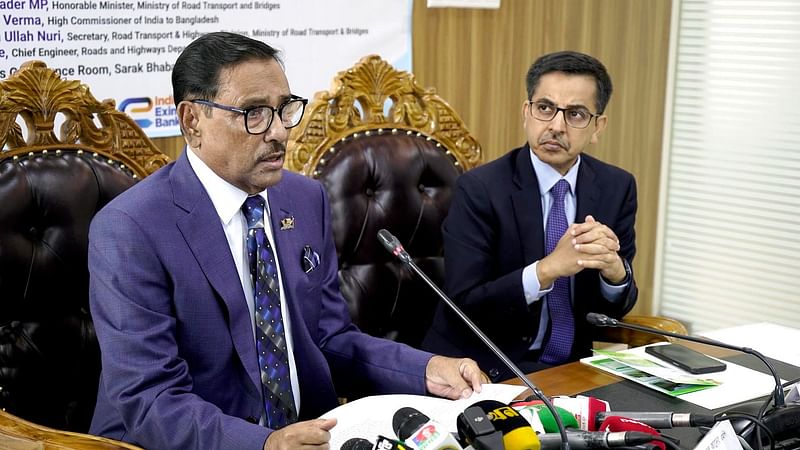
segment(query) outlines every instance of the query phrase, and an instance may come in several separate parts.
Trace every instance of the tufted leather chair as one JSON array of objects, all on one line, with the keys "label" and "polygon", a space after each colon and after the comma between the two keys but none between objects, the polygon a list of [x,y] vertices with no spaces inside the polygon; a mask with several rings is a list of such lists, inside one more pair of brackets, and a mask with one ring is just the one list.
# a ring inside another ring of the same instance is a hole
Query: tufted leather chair
[{"label": "tufted leather chair", "polygon": [[[132,119],[115,109],[113,100],[97,101],[86,86],[77,81],[63,80],[42,62],[34,61],[23,64],[19,71],[0,83],[0,222],[0,407],[6,411],[40,425],[81,432],[87,432],[94,407],[100,368],[99,349],[89,312],[87,256],[89,224],[94,214],[115,196],[168,162]],[[63,120],[57,136],[54,124]],[[135,448],[121,445],[97,448]],[[0,427],[7,422],[9,417],[3,416]]]},{"label": "tufted leather chair", "polygon": [[317,93],[299,126],[292,130],[287,151],[287,164],[290,169],[320,180],[327,190],[331,207],[333,230],[339,261],[339,279],[342,293],[348,303],[354,323],[367,333],[418,346],[429,327],[439,298],[420,279],[384,249],[376,237],[379,230],[385,228],[397,236],[422,270],[437,284],[442,285],[444,274],[440,226],[447,213],[455,180],[458,175],[481,162],[481,149],[454,110],[431,89],[422,89],[410,73],[396,70],[379,56],[363,57],[354,67],[337,74],[331,91]]}]

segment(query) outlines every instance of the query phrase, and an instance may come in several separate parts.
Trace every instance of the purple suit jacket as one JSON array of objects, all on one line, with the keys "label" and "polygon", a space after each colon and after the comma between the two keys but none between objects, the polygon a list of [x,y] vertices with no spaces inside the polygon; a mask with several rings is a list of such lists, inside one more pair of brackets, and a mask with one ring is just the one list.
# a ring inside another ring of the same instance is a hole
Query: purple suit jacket
[{"label": "purple suit jacket", "polygon": [[[90,432],[155,449],[261,449],[271,430],[256,424],[264,409],[250,314],[220,220],[209,198],[184,155],[122,194],[99,212],[91,224],[89,256],[91,310],[102,353],[102,371],[96,408]],[[268,189],[271,219],[292,327],[292,336],[301,396],[300,419],[314,418],[337,405],[337,396],[345,396],[355,388],[379,393],[425,393],[424,371],[431,354],[362,333],[351,323],[346,303],[339,293],[336,256],[326,195],[320,183],[285,170],[281,183]],[[308,245],[320,255],[321,263],[308,274],[302,270],[303,247]],[[280,230],[281,218],[294,217],[294,229]]]}]

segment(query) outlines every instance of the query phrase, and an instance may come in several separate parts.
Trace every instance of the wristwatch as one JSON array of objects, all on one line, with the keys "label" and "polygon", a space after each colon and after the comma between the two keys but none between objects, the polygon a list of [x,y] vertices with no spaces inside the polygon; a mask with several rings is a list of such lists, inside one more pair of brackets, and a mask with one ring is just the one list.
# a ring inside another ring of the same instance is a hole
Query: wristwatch
[{"label": "wristwatch", "polygon": [[603,279],[608,285],[613,286],[622,286],[630,282],[632,278],[632,271],[630,266],[628,262],[625,258],[620,257],[621,261],[622,260],[625,271],[625,276],[622,281],[618,283],[614,283],[603,277]]}]

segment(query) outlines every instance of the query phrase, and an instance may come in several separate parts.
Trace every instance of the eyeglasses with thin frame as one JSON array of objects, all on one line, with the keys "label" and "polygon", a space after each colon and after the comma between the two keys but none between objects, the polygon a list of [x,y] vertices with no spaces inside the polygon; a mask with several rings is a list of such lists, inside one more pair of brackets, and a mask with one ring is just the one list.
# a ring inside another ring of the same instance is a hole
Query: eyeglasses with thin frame
[{"label": "eyeglasses with thin frame", "polygon": [[576,107],[560,108],[548,102],[541,102],[527,101],[532,115],[535,119],[542,121],[550,121],[554,119],[559,112],[562,112],[567,125],[573,128],[582,129],[587,127],[590,123],[593,117],[599,117],[601,114],[593,114],[583,107]]},{"label": "eyeglasses with thin frame", "polygon": [[284,128],[289,129],[298,125],[303,117],[305,107],[308,102],[307,99],[295,95],[291,95],[290,97],[276,108],[268,105],[255,106],[242,109],[236,107],[220,104],[209,100],[201,99],[195,99],[190,101],[192,102],[240,114],[245,118],[244,123],[246,131],[250,134],[257,135],[265,133],[271,125],[276,113],[283,124]]}]

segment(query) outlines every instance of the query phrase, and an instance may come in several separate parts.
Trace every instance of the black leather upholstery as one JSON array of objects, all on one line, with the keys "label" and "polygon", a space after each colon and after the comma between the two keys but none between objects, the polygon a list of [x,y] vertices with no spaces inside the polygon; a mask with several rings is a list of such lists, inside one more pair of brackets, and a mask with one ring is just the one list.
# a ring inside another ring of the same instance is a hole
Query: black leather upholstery
[{"label": "black leather upholstery", "polygon": [[418,347],[430,324],[439,299],[429,287],[385,249],[377,239],[378,230],[385,228],[398,237],[418,265],[435,283],[442,285],[444,274],[442,251],[441,224],[447,213],[455,180],[461,171],[449,154],[433,140],[419,134],[387,130],[351,135],[328,152],[318,167],[316,176],[326,187],[331,204],[334,237],[339,258],[341,291],[348,302],[353,320],[365,332]]},{"label": "black leather upholstery", "polygon": [[135,183],[133,175],[116,163],[89,153],[67,150],[62,152],[39,153],[26,157],[3,159],[0,163],[0,406],[8,411],[35,423],[65,430],[87,432],[94,407],[100,368],[99,349],[89,313],[88,298],[87,242],[89,225],[94,214],[114,197]]}]

